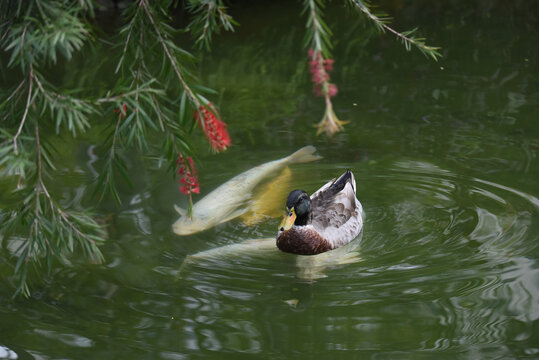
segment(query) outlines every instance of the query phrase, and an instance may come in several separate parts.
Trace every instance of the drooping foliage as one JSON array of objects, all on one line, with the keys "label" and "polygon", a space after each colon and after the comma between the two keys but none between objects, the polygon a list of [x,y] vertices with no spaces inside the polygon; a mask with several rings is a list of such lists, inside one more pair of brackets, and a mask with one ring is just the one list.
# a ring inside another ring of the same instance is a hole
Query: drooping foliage
[{"label": "drooping foliage", "polygon": [[[202,85],[195,75],[196,59],[189,50],[179,45],[177,33],[189,31],[192,35],[193,46],[209,50],[219,31],[233,31],[236,24],[223,0],[188,0],[183,2],[170,0],[133,0],[121,13],[121,26],[111,35],[96,26],[93,19],[102,4],[89,0],[7,0],[0,2],[0,44],[3,54],[0,70],[3,84],[0,88],[0,179],[8,181],[13,201],[0,212],[0,232],[3,248],[9,246],[12,256],[16,292],[29,296],[28,271],[33,267],[39,275],[43,262],[50,271],[55,260],[66,261],[78,250],[97,263],[103,259],[99,246],[106,240],[105,224],[99,221],[92,209],[76,206],[62,198],[52,186],[58,173],[55,163],[54,139],[57,135],[77,137],[95,126],[98,119],[109,118],[100,146],[100,172],[93,180],[95,205],[107,195],[118,203],[122,202],[117,187],[120,178],[128,180],[125,154],[129,148],[164,159],[170,171],[179,177],[179,190],[191,198],[191,194],[201,191],[195,167],[197,152],[189,140],[191,132],[200,127],[214,153],[224,151],[233,141],[228,134],[226,121],[209,99],[216,93]],[[331,29],[322,19],[327,0],[304,0],[304,14],[307,20],[305,48],[309,51],[309,62],[315,95],[325,98],[326,112],[318,127],[318,133],[325,133],[329,136],[343,129],[344,122],[339,120],[332,107],[331,98],[337,94],[337,84],[330,83],[330,72],[335,65],[331,55]],[[67,88],[55,82],[52,69],[60,68],[97,43],[104,43],[110,47],[115,65],[107,75],[107,85],[97,90],[80,87]],[[413,32],[400,33],[389,27],[387,15],[373,13],[369,3],[361,0],[345,0],[349,10],[365,16],[382,32],[390,32],[403,42],[408,50],[415,47],[435,60],[439,55],[436,48],[425,45],[423,38],[413,38]],[[184,9],[190,18],[184,25],[176,21],[173,15]]]}]

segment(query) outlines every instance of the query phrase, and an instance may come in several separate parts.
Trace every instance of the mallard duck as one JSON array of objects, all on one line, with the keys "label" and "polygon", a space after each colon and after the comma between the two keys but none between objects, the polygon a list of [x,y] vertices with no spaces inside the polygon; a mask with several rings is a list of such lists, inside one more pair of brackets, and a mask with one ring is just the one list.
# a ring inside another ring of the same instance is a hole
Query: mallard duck
[{"label": "mallard duck", "polygon": [[288,195],[286,203],[286,214],[279,227],[276,240],[279,249],[285,252],[303,255],[313,255],[325,252],[343,246],[356,238],[361,231],[363,223],[362,214],[362,205],[356,197],[356,184],[352,171],[348,170],[336,180],[330,181],[310,196],[303,190],[294,190]]}]

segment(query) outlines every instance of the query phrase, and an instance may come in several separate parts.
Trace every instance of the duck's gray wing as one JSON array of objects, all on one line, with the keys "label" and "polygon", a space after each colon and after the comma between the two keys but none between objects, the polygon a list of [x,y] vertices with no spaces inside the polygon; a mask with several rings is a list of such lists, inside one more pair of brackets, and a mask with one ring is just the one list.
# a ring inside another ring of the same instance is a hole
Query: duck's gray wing
[{"label": "duck's gray wing", "polygon": [[336,180],[325,185],[311,197],[312,225],[322,236],[332,243],[333,247],[341,246],[352,240],[360,232],[362,225],[362,207],[356,197],[355,190],[356,186],[353,174],[348,170]]}]

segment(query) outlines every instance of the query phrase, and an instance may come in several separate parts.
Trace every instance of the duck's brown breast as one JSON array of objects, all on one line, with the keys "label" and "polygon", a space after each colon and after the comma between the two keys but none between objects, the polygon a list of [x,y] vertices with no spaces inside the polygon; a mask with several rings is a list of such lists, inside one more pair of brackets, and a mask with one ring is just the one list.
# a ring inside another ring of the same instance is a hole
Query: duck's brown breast
[{"label": "duck's brown breast", "polygon": [[293,227],[290,230],[284,231],[277,237],[277,246],[281,251],[301,255],[314,255],[322,253],[332,249],[330,243],[315,231],[311,229],[298,229]]}]

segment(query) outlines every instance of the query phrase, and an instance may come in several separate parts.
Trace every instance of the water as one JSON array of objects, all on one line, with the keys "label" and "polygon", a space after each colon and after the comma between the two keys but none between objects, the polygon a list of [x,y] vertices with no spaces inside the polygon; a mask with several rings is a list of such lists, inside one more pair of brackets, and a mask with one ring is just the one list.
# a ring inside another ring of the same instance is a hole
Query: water
[{"label": "water", "polygon": [[[137,167],[130,172],[135,186],[122,188],[123,205],[101,204],[100,213],[110,219],[109,241],[102,249],[107,261],[99,266],[75,258],[71,266],[56,266],[43,282],[33,284],[32,298],[11,300],[13,288],[4,275],[0,292],[0,344],[16,352],[20,359],[206,359],[269,358],[364,359],[539,359],[539,194],[537,153],[539,149],[537,47],[537,6],[531,2],[438,5],[432,7],[389,1],[383,7],[399,19],[399,30],[419,25],[433,43],[443,46],[444,59],[436,64],[413,52],[408,54],[389,37],[372,37],[364,47],[352,34],[366,31],[346,20],[335,24],[335,79],[340,91],[333,104],[339,117],[351,123],[331,140],[315,136],[312,126],[322,117],[323,102],[312,96],[301,43],[303,24],[291,16],[279,17],[280,28],[268,28],[279,9],[267,8],[268,16],[255,22],[247,16],[260,9],[254,4],[236,9],[241,26],[236,33],[223,35],[203,62],[203,79],[222,94],[218,101],[235,145],[217,157],[203,152],[200,173],[201,191],[208,191],[252,166],[287,155],[306,144],[315,144],[324,160],[292,166],[294,177],[291,185],[311,192],[349,167],[356,175],[359,197],[366,214],[363,236],[356,244],[360,261],[344,264],[330,263],[311,281],[300,278],[303,270],[292,255],[269,250],[226,258],[212,258],[181,265],[188,255],[248,240],[273,236],[280,219],[272,219],[250,227],[236,220],[188,237],[174,236],[170,227],[177,217],[172,204],[186,205],[174,182],[155,161],[133,159]],[[63,144],[76,158],[65,157],[61,184],[64,192],[75,204],[87,201],[85,194],[95,166],[93,146],[99,138],[90,136],[83,141]],[[2,249],[2,274],[10,274],[8,249]],[[206,149],[201,136],[197,146]]]}]

